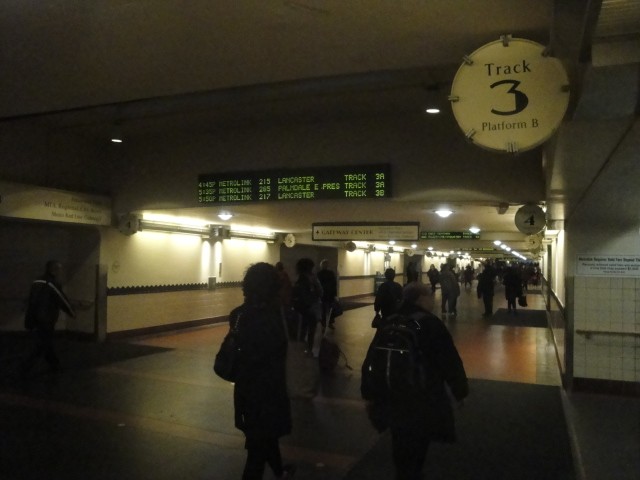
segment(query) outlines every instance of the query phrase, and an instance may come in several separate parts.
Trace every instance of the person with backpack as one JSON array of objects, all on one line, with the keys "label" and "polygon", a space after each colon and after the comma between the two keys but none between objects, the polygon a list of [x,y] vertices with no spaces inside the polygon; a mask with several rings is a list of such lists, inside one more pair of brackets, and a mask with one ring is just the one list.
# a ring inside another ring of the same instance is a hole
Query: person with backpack
[{"label": "person with backpack", "polygon": [[469,392],[468,382],[463,364],[451,336],[443,322],[432,313],[435,298],[429,288],[417,281],[404,287],[402,305],[396,314],[390,316],[385,326],[378,330],[371,344],[362,368],[361,394],[368,403],[368,410],[373,424],[380,432],[389,427],[392,439],[392,454],[397,480],[418,480],[423,478],[422,472],[429,446],[432,441],[451,443],[456,440],[453,409],[454,402],[459,408]]},{"label": "person with backpack", "polygon": [[[386,281],[379,286],[375,296],[374,307],[376,314],[380,314],[383,320],[397,311],[398,308],[402,299],[402,287],[399,283],[395,282],[395,270],[391,268],[387,268],[384,273]],[[381,325],[372,325],[375,327],[379,327]]]}]

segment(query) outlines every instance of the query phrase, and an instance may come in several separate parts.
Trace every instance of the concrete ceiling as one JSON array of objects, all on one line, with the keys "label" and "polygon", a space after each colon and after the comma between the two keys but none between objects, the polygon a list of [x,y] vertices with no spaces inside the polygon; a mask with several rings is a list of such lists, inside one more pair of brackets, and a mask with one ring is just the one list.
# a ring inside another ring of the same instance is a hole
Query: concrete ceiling
[{"label": "concrete ceiling", "polygon": [[[463,56],[506,33],[556,47],[567,63],[577,66],[591,44],[597,25],[600,39],[608,42],[624,30],[625,41],[634,41],[640,17],[635,0],[604,1],[607,22],[598,24],[601,2],[537,0],[412,0],[402,1],[376,0],[189,0],[118,0],[79,2],[68,0],[13,0],[0,2],[0,123],[34,122],[57,131],[69,131],[101,143],[116,122],[130,138],[154,138],[169,132],[201,132],[266,125],[345,121],[373,116],[420,115],[423,108],[434,104],[442,109],[438,129],[441,145],[461,144],[462,154],[478,148],[466,143],[452,116],[446,95]],[[487,179],[504,176],[504,163],[488,152],[477,153],[489,166],[477,180],[460,188],[423,188],[382,204],[361,203],[345,205],[332,201],[319,217],[317,207],[291,202],[283,215],[282,206],[238,206],[238,222],[293,232],[308,232],[312,221],[387,220],[399,217],[420,219],[422,229],[460,231],[478,223],[487,234],[473,246],[488,246],[493,238],[512,239],[516,248],[529,250],[526,236],[519,233],[512,222],[516,209],[525,202],[545,203],[545,188],[503,189],[504,182],[487,183]],[[459,213],[445,224],[431,215],[431,210],[446,202]],[[182,213],[218,222],[215,209],[183,209]],[[539,164],[539,176],[543,177],[542,147],[522,155],[525,162]],[[560,194],[555,197],[560,205],[580,197],[580,190],[571,196]],[[562,185],[572,181],[561,164],[552,169],[563,176]],[[508,174],[515,184],[523,179],[514,166]],[[506,214],[497,214],[499,203],[511,205]],[[434,245],[444,250],[456,246]]]}]

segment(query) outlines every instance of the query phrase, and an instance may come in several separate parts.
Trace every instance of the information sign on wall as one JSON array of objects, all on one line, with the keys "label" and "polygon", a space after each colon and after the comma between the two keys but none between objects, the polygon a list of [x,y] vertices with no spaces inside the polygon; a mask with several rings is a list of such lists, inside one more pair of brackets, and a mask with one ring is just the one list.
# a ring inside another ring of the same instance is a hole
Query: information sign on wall
[{"label": "information sign on wall", "polygon": [[0,181],[0,216],[25,219],[41,220],[70,223],[96,225],[111,225],[111,200],[107,197],[66,191]]},{"label": "information sign on wall", "polygon": [[640,277],[640,256],[634,255],[602,255],[580,254],[576,256],[576,276],[595,276],[618,277]]},{"label": "information sign on wall", "polygon": [[387,241],[391,240],[400,241],[417,241],[419,232],[419,222],[364,222],[344,223],[322,222],[312,224],[312,240],[317,241]]},{"label": "information sign on wall", "polygon": [[390,166],[386,164],[378,165],[325,167],[255,171],[249,172],[233,172],[198,175],[198,202],[202,204],[216,204],[297,200],[308,201],[326,199],[339,199],[343,200],[387,198],[391,196],[391,185]]},{"label": "information sign on wall", "polygon": [[509,152],[526,151],[543,143],[557,130],[565,114],[569,100],[569,81],[562,63],[556,58],[547,55],[544,46],[529,40],[505,36],[500,40],[486,44],[465,58],[453,81],[450,98],[454,115],[461,129],[470,140],[482,147],[493,150]]}]

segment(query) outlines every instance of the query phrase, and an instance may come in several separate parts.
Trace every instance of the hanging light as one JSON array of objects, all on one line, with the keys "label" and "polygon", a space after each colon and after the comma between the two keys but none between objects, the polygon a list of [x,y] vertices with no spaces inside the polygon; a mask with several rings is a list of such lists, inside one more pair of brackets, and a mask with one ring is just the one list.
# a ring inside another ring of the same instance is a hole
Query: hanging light
[{"label": "hanging light", "polygon": [[438,216],[442,218],[446,218],[450,216],[453,212],[452,210],[446,209],[438,209],[440,210],[436,210],[435,212]]}]

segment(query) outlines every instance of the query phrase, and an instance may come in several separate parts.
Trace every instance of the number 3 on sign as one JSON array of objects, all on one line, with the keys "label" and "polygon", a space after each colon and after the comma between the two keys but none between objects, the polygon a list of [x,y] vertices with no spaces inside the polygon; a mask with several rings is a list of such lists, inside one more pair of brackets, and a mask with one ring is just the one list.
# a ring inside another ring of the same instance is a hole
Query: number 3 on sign
[{"label": "number 3 on sign", "polygon": [[514,95],[515,105],[515,109],[508,111],[502,111],[494,109],[491,109],[491,112],[497,115],[507,116],[511,115],[515,115],[523,111],[527,107],[529,100],[526,94],[516,88],[522,83],[520,81],[512,80],[503,80],[494,83],[489,87],[493,89],[498,86],[506,84],[511,84],[511,88],[506,92]]}]

